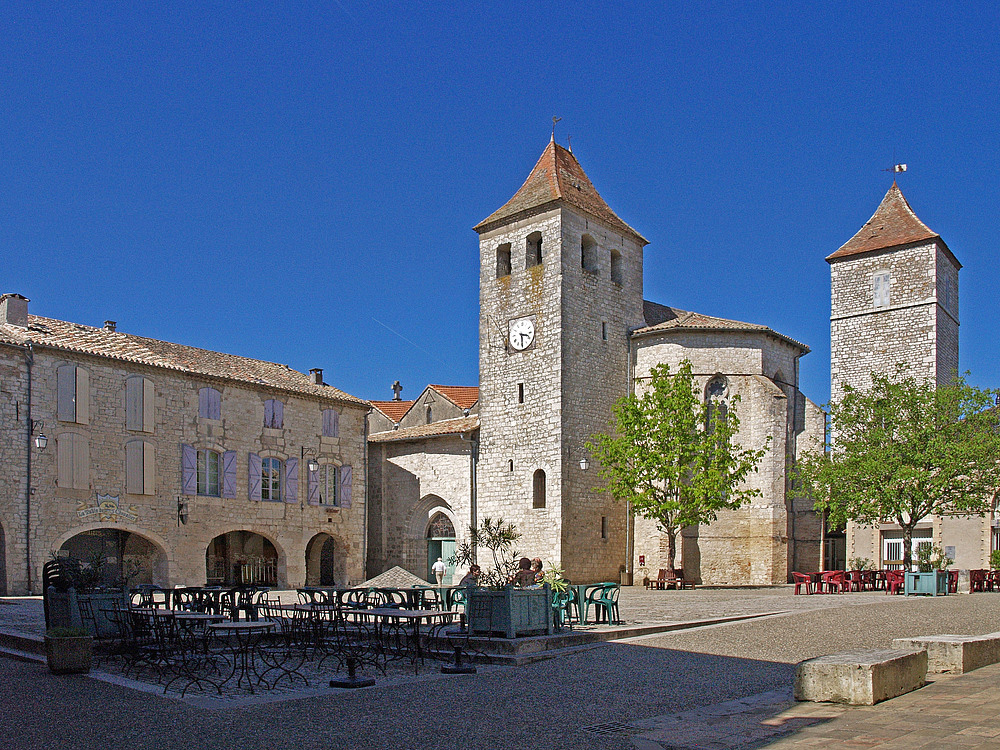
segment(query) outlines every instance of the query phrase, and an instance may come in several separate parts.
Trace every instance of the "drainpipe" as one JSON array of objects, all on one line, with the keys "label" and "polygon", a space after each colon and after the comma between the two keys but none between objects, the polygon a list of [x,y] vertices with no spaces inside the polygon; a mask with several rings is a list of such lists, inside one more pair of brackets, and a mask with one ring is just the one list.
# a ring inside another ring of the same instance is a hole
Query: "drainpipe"
[{"label": "drainpipe", "polygon": [[361,561],[362,573],[362,581],[367,580],[368,523],[369,507],[368,497],[369,487],[369,467],[368,463],[369,459],[369,451],[368,440],[369,432],[368,415],[372,412],[372,408],[366,413],[363,419],[363,465],[365,489],[364,503],[362,547],[362,557]]},{"label": "drainpipe", "polygon": [[[462,441],[470,444],[470,516],[469,520],[471,528],[477,528],[477,474],[479,450],[479,441],[478,437],[472,437],[466,438],[464,434],[458,435]],[[475,561],[476,549],[473,547],[474,563]]]},{"label": "drainpipe", "polygon": [[25,502],[25,530],[26,582],[28,596],[32,593],[31,525],[32,442],[32,385],[33,345],[29,338],[25,351],[25,357],[27,376],[27,394],[26,417],[27,425],[26,436],[26,479]]},{"label": "drainpipe", "polygon": [[[627,578],[635,584],[632,566],[634,555],[634,528],[633,515],[630,502],[626,502],[626,539],[625,562]],[[633,349],[634,343],[633,334],[635,329],[627,329],[627,370],[628,394],[634,393],[634,360]]]}]

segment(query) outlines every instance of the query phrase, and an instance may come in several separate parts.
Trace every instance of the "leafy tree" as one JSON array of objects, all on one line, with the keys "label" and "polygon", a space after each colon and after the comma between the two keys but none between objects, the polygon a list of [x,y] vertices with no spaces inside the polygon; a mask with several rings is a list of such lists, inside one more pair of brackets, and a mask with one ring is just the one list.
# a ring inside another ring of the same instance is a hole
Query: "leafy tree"
[{"label": "leafy tree", "polygon": [[478,550],[483,547],[490,550],[493,566],[480,574],[479,585],[485,587],[502,588],[510,582],[517,570],[519,553],[515,546],[521,536],[513,522],[505,522],[501,516],[494,520],[490,517],[484,517],[478,528],[469,526],[469,541],[463,542],[449,559],[448,563],[468,566],[477,562]]},{"label": "leafy tree", "polygon": [[674,375],[665,363],[652,368],[648,390],[642,395],[628,394],[617,401],[613,408],[613,434],[597,434],[585,445],[600,465],[599,474],[606,484],[597,489],[629,503],[638,514],[654,521],[667,536],[669,566],[675,566],[677,532],[685,526],[708,523],[715,520],[720,510],[736,508],[748,499],[761,494],[759,490],[740,486],[749,474],[754,472],[768,446],[755,450],[741,448],[734,442],[740,423],[735,409],[740,397],[733,397],[725,410],[714,400],[703,400],[694,379],[689,361],[685,360]]},{"label": "leafy tree", "polygon": [[913,531],[917,523],[930,515],[982,515],[993,510],[1000,485],[1000,409],[994,408],[1000,391],[979,389],[967,384],[961,376],[942,386],[907,375],[905,366],[898,364],[893,375],[872,374],[872,387],[865,392],[845,385],[842,398],[829,406],[832,442],[825,453],[807,454],[799,464],[798,475],[803,493],[816,499],[816,510],[826,511],[831,522],[840,525],[850,521],[865,525],[895,522],[903,532],[904,569],[910,570]]}]

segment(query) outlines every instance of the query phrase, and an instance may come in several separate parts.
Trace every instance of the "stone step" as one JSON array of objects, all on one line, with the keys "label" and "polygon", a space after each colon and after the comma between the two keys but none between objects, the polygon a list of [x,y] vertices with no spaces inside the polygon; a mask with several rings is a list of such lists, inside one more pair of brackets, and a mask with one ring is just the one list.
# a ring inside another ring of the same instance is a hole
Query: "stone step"
[{"label": "stone step", "polygon": [[911,649],[925,649],[928,655],[928,673],[965,673],[1000,661],[1000,632],[982,635],[965,635],[945,634],[913,638],[894,639],[893,644],[894,648]]},{"label": "stone step", "polygon": [[844,703],[854,705],[871,705],[906,693],[925,685],[927,670],[927,651],[920,649],[875,649],[848,652],[815,658],[800,663],[796,669],[794,692],[796,700],[807,701]]}]

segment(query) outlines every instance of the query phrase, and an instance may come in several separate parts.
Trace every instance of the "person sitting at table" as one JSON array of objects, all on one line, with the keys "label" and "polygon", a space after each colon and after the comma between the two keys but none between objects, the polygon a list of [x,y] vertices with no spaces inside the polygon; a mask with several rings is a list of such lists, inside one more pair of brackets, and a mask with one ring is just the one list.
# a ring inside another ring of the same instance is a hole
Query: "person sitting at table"
[{"label": "person sitting at table", "polygon": [[477,586],[479,577],[481,573],[481,566],[474,564],[470,566],[469,571],[461,580],[458,585],[461,587],[464,586]]},{"label": "person sitting at table", "polygon": [[513,577],[512,582],[516,587],[525,588],[535,585],[535,574],[532,568],[532,561],[528,558],[524,557],[519,560],[518,566],[518,570]]},{"label": "person sitting at table", "polygon": [[541,585],[544,581],[543,563],[541,559],[536,557],[531,562],[531,569],[534,574],[534,585]]}]

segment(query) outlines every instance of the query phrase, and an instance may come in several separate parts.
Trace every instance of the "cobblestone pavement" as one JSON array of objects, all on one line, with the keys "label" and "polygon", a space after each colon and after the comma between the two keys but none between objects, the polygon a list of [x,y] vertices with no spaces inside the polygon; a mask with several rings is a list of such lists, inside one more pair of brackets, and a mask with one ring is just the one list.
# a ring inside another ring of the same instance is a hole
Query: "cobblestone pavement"
[{"label": "cobblestone pavement", "polygon": [[[475,675],[446,677],[430,669],[414,680],[380,680],[375,687],[357,691],[331,691],[294,700],[237,703],[215,710],[85,677],[52,677],[41,664],[0,658],[0,750],[84,750],[210,747],[214,750],[382,748],[633,749],[645,750],[833,747],[999,747],[1000,667],[990,667],[962,676],[941,678],[923,689],[870,708],[791,703],[789,692],[795,664],[803,658],[855,648],[888,646],[893,638],[941,633],[986,633],[1000,630],[1000,593],[909,599],[881,595],[792,596],[789,588],[772,590],[696,590],[692,592],[623,591],[622,607],[627,619],[648,622],[767,612],[785,614],[616,642],[524,666],[488,668]],[[11,607],[0,605],[0,618]]]}]

